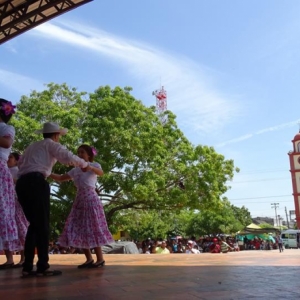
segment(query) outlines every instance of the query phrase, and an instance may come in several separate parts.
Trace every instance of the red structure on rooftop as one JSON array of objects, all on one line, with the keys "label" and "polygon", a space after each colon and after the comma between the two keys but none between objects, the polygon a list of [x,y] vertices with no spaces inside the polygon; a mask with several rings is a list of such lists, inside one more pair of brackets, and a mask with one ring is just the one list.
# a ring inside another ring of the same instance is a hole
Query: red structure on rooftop
[{"label": "red structure on rooftop", "polygon": [[164,114],[167,109],[167,93],[165,89],[164,91],[164,87],[160,87],[162,88],[159,90],[154,91],[153,94],[156,98],[156,110],[158,115],[160,119],[163,124],[166,122],[166,115]]}]

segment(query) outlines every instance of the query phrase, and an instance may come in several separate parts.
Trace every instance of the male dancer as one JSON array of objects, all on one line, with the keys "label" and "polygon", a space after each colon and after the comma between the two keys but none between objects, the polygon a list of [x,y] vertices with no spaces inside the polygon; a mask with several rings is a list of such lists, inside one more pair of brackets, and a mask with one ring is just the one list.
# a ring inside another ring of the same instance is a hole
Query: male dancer
[{"label": "male dancer", "polygon": [[[50,270],[48,253],[49,237],[50,196],[50,187],[46,179],[52,173],[52,168],[57,161],[63,164],[78,166],[82,168],[88,168],[88,163],[82,159],[74,155],[59,143],[60,136],[67,134],[67,129],[60,128],[58,124],[51,122],[46,122],[41,130],[36,131],[36,133],[42,133],[44,138],[43,140],[33,143],[26,148],[19,164],[19,170],[16,188],[18,199],[24,211],[25,216],[30,223],[26,237],[24,250],[25,260],[22,273],[23,277],[36,276],[54,276],[63,274],[58,270]],[[35,252],[35,246],[37,250],[38,259],[36,272],[32,271]]]}]

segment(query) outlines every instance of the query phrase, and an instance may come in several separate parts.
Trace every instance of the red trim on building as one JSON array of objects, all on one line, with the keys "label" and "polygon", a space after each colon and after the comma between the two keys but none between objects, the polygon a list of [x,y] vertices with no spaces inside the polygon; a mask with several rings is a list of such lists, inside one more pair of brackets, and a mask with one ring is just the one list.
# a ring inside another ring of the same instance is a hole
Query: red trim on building
[{"label": "red trim on building", "polygon": [[[300,214],[299,203],[298,199],[300,195],[300,191],[297,191],[296,173],[299,173],[300,175],[300,169],[296,169],[295,167],[294,158],[296,156],[300,157],[300,152],[297,152],[297,148],[296,141],[298,141],[299,142],[298,136],[297,134],[294,139],[293,141],[292,139],[293,145],[293,150],[295,151],[288,153],[290,161],[290,168],[292,183],[293,193],[295,209],[296,219],[297,227],[300,228]],[[300,183],[299,181],[299,185],[300,187]]]}]

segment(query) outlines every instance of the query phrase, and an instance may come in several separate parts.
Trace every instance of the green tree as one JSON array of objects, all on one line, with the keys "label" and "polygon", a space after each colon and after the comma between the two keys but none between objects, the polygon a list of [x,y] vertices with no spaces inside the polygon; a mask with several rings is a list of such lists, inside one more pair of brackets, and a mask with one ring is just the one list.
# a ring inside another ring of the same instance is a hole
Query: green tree
[{"label": "green tree", "polygon": [[245,206],[243,206],[240,208],[233,205],[231,205],[231,209],[233,210],[234,217],[245,227],[250,224],[252,223],[251,213],[249,211]]},{"label": "green tree", "polygon": [[[112,90],[108,87],[101,87],[89,96],[91,100],[87,102],[88,116],[86,129],[83,133],[84,138],[92,139],[97,148],[101,150],[100,159],[107,174],[103,179],[101,189],[104,198],[107,202],[106,209],[108,222],[112,222],[114,216],[117,211],[128,209],[180,210],[184,207],[194,209],[207,208],[219,204],[220,196],[227,191],[226,181],[232,178],[234,169],[233,160],[227,160],[210,147],[198,145],[194,146],[189,142],[177,126],[174,113],[167,112],[167,121],[163,126],[158,118],[153,107],[148,108],[129,94],[129,89],[123,89],[117,88]],[[183,186],[178,186],[181,181]]]},{"label": "green tree", "polygon": [[230,204],[229,200],[224,199],[219,207],[212,209],[202,210],[199,212],[194,214],[193,218],[190,220],[189,225],[187,229],[187,234],[196,236],[201,235],[214,234],[214,235],[222,233],[229,234],[234,233],[242,229],[244,226],[236,217],[235,212]]},{"label": "green tree", "polygon": [[123,216],[123,220],[122,229],[130,234],[130,236],[132,239],[141,241],[146,239],[150,237],[150,238],[155,239],[162,239],[167,238],[167,234],[172,226],[172,222],[169,222],[168,215],[162,212],[154,211],[155,210],[147,211],[140,211],[138,212],[134,210],[128,209],[125,216]]},{"label": "green tree", "polygon": [[[28,96],[22,96],[13,123],[16,129],[17,137],[14,148],[21,151],[33,141],[42,137],[32,134],[34,130],[40,128],[42,123],[46,121],[54,121],[71,130],[61,141],[74,152],[81,143],[86,143],[94,146],[98,151],[96,159],[102,166],[105,173],[103,177],[99,178],[98,187],[101,197],[104,201],[106,214],[109,225],[113,225],[122,214],[128,210],[179,211],[183,209],[198,210],[203,211],[222,207],[221,197],[227,190],[227,181],[232,179],[234,171],[234,165],[232,160],[227,160],[211,147],[199,145],[192,145],[177,126],[175,115],[169,111],[166,112],[167,120],[165,124],[161,124],[154,107],[147,108],[130,94],[131,88],[117,88],[112,89],[107,86],[98,88],[95,92],[88,95],[66,85],[49,84],[45,90],[41,92],[34,91]],[[52,205],[58,205],[58,210],[63,203],[66,208],[59,217],[64,220],[76,193],[72,182],[60,184],[53,183],[52,195],[53,199]],[[58,173],[64,173],[70,168],[56,163],[54,171]],[[59,224],[57,219],[54,223]]]},{"label": "green tree", "polygon": [[178,236],[189,237],[188,228],[191,220],[194,216],[195,213],[191,210],[187,209],[182,209],[181,211],[176,213],[172,213],[168,215],[168,222],[170,222],[171,226],[170,232],[166,232],[169,237]]},{"label": "green tree", "polygon": [[262,223],[258,225],[260,228],[273,228],[275,227],[268,223]]},{"label": "green tree", "polygon": [[140,211],[129,209],[127,211],[120,214],[113,220],[115,220],[114,225],[118,224],[117,227],[120,230],[128,232],[130,235],[130,237],[136,240],[143,240],[149,238],[155,239],[170,238],[176,236],[182,236],[186,237],[186,228],[188,227],[189,221],[193,216],[193,213],[189,211],[184,209],[178,213],[174,213],[171,211],[156,211],[154,210]]}]

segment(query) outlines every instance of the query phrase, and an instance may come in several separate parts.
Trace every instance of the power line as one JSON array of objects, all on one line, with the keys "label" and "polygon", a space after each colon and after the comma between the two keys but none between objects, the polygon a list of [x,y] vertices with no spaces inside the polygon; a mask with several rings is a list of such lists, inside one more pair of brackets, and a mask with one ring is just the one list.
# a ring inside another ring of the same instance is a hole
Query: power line
[{"label": "power line", "polygon": [[240,172],[236,173],[237,176],[240,175],[257,174],[260,173],[274,173],[279,172],[277,173],[282,172],[289,172],[289,171],[286,167],[285,169],[281,169],[265,170],[255,170],[243,171],[241,170]]},{"label": "power line", "polygon": [[291,180],[291,178],[283,177],[281,178],[266,178],[253,180],[241,181],[235,181],[233,180],[229,183],[235,183],[233,184],[240,183],[256,182],[264,181],[268,181],[283,180]]},{"label": "power line", "polygon": [[[254,197],[246,198],[238,198],[232,199],[228,197],[228,198],[230,201],[235,200],[246,200],[257,199],[272,198],[288,197],[293,196],[290,194],[286,195],[284,195],[270,196]],[[281,201],[284,202],[286,201]]]},{"label": "power line", "polygon": [[[268,201],[263,201],[265,202],[259,201],[255,202],[248,202],[247,205],[250,204],[254,204],[258,203],[262,204],[267,203],[271,203]],[[280,201],[280,203],[288,202],[292,203],[292,200],[283,200],[285,201]]]}]

